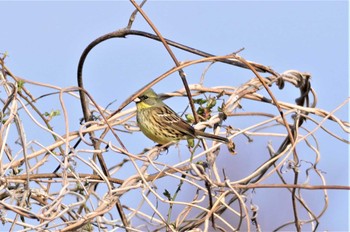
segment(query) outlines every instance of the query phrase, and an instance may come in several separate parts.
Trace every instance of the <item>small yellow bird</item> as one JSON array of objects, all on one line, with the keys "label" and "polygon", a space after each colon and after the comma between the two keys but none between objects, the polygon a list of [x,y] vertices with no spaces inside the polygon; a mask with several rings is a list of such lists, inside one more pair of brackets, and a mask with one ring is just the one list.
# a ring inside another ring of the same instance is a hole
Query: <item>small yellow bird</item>
[{"label": "small yellow bird", "polygon": [[170,107],[166,105],[152,89],[149,89],[144,92],[144,94],[135,99],[136,104],[137,108],[137,121],[139,126],[141,130],[147,137],[155,142],[163,145],[169,142],[174,142],[185,139],[198,138],[207,138],[215,140],[226,143],[230,142],[227,138],[203,132],[195,129],[183,119],[174,112]]}]

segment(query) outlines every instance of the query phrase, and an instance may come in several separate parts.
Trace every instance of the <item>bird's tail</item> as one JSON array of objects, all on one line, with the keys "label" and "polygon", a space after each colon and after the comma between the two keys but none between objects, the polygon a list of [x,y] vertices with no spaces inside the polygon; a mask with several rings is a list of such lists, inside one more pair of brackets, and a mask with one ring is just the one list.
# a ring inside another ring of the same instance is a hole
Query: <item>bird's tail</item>
[{"label": "bird's tail", "polygon": [[196,137],[201,137],[210,139],[226,143],[230,142],[229,141],[227,138],[212,134],[206,133],[202,131],[198,130],[195,130],[195,133]]}]

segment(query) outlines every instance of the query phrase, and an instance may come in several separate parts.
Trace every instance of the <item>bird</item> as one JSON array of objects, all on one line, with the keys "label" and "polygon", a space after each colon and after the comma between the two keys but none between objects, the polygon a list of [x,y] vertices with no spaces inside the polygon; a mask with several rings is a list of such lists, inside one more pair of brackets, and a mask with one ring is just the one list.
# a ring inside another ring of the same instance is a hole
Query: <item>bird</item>
[{"label": "bird", "polygon": [[227,138],[212,134],[207,133],[196,129],[173,111],[169,106],[165,104],[155,92],[150,88],[134,100],[136,104],[136,116],[138,125],[143,134],[158,144],[163,145],[172,142],[177,142],[180,140],[198,138],[206,138],[225,143],[230,142]]}]

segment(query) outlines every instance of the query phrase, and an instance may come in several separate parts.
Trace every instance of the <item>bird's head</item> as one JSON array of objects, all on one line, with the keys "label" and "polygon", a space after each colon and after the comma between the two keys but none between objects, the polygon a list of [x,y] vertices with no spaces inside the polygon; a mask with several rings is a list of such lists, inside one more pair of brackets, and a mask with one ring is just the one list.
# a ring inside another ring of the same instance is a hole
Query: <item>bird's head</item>
[{"label": "bird's head", "polygon": [[147,90],[141,95],[134,100],[138,108],[138,109],[142,109],[151,107],[156,106],[160,104],[163,104],[162,100],[159,97],[151,88]]}]

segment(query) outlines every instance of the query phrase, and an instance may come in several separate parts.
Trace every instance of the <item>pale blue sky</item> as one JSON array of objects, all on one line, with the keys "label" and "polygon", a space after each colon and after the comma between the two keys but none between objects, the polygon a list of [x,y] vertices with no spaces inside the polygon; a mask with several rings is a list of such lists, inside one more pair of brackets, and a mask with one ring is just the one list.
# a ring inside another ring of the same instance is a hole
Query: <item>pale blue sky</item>
[{"label": "pale blue sky", "polygon": [[[348,1],[201,1],[150,1],[143,8],[164,37],[217,55],[224,55],[245,48],[240,54],[246,59],[270,66],[278,72],[293,69],[312,73],[312,85],[318,94],[318,107],[331,112],[349,96],[349,78],[348,74],[349,50]],[[94,2],[90,1],[60,2],[0,1],[0,9],[2,20],[0,32],[0,52],[7,52],[9,56],[6,60],[7,66],[17,75],[27,79],[43,82],[64,87],[76,85],[76,73],[78,60],[83,50],[92,40],[104,34],[126,26],[133,7],[128,1],[112,1]],[[175,65],[159,43],[136,37],[129,36],[125,39],[115,39],[99,45],[89,54],[84,67],[85,86],[99,104],[105,107],[110,101],[118,100],[111,108],[117,108],[124,99],[151,80]],[[348,185],[348,162],[349,158],[348,145],[339,142],[325,133],[318,132],[322,156],[319,168],[326,172],[327,184],[335,184]],[[348,198],[348,191],[329,191],[329,209],[321,219],[319,230],[347,230],[349,225]],[[227,79],[225,84],[239,85],[247,81],[253,74],[223,65],[208,73],[207,85],[219,85],[222,75]],[[176,73],[172,77],[154,87],[157,92],[172,91],[182,87],[182,83]],[[74,130],[79,127],[78,120],[82,116],[78,102],[68,106],[71,116],[71,126]],[[197,83],[204,65],[197,68],[186,70],[190,83]],[[134,23],[133,29],[152,31],[139,15]],[[174,49],[179,60],[189,60],[197,57]],[[345,120],[348,120],[348,106],[335,115]],[[137,135],[142,146],[150,146],[154,144],[141,135]],[[294,99],[295,92],[279,92],[278,96]],[[343,137],[347,137],[337,126],[333,128],[330,122],[328,126]],[[184,106],[173,101],[172,106],[181,110]],[[33,88],[33,93],[42,94],[38,88]]]}]

